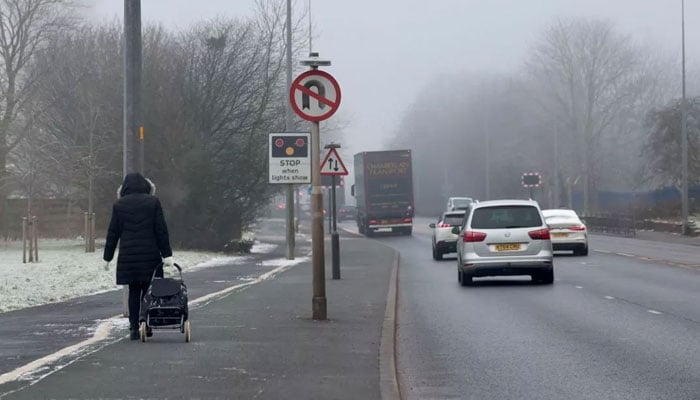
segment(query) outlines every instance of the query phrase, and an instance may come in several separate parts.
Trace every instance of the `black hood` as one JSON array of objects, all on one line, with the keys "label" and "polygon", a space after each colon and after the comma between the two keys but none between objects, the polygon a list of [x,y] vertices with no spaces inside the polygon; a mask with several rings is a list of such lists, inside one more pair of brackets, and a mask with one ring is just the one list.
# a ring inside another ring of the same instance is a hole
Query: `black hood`
[{"label": "black hood", "polygon": [[118,190],[118,198],[131,194],[148,194],[155,195],[155,185],[149,180],[139,173],[130,173],[126,175],[122,184]]}]

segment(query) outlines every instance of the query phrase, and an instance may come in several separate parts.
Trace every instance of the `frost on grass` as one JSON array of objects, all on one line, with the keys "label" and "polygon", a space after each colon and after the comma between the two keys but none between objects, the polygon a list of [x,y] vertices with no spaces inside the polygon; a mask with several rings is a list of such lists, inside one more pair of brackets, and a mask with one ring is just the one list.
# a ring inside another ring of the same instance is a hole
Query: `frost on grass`
[{"label": "frost on grass", "polygon": [[[39,240],[39,262],[22,264],[22,242],[0,242],[0,312],[4,312],[78,297],[122,288],[116,284],[115,268],[116,264],[116,255],[108,271],[103,270],[105,263],[102,259],[102,249],[98,248],[95,253],[85,253],[81,240]],[[192,267],[219,256],[215,253],[174,250],[174,259],[185,271]]]}]

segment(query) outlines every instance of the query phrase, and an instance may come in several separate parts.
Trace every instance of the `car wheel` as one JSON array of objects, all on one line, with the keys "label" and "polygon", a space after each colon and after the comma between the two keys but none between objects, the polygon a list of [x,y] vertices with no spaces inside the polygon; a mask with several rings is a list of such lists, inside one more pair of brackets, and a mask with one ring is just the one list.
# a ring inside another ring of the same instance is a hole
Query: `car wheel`
[{"label": "car wheel", "polygon": [[436,256],[435,259],[439,261],[442,260],[443,260],[443,253],[438,249],[437,248],[435,252]]},{"label": "car wheel", "polygon": [[554,273],[552,269],[551,271],[543,272],[532,276],[533,280],[534,281],[538,283],[547,284],[553,284],[554,280]]},{"label": "car wheel", "polygon": [[432,246],[432,256],[434,260],[438,260],[437,255],[436,249],[434,243]]},{"label": "car wheel", "polygon": [[587,245],[581,249],[578,253],[578,255],[583,256],[587,256],[588,254],[588,247]]},{"label": "car wheel", "polygon": [[472,275],[464,272],[458,269],[458,279],[461,286],[470,286],[472,283]]}]

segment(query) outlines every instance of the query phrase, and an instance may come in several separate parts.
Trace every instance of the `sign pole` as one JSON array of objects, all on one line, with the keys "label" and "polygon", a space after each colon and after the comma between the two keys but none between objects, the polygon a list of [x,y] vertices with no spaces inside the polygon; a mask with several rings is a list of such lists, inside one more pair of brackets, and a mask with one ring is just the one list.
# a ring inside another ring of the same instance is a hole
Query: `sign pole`
[{"label": "sign pole", "polygon": [[337,229],[337,225],[336,182],[336,175],[332,175],[332,191],[331,195],[332,199],[332,221],[333,219],[331,240],[332,248],[332,279],[336,280],[340,279],[340,263],[339,240],[339,235]]},{"label": "sign pole", "polygon": [[319,122],[328,118],[336,112],[339,106],[341,98],[340,88],[337,82],[330,74],[318,70],[319,66],[331,66],[331,61],[320,59],[318,53],[310,52],[308,60],[302,60],[301,64],[311,68],[297,77],[292,84],[290,90],[290,102],[295,112],[302,118],[312,122],[311,144],[312,151],[311,155],[312,183],[311,203],[312,207],[312,255],[313,287],[312,312],[314,320],[327,320],[327,302],[325,290],[325,264],[323,222],[323,197],[321,189],[320,136]]},{"label": "sign pole", "polygon": [[325,290],[325,265],[323,225],[323,203],[321,187],[320,160],[320,131],[319,122],[315,121],[312,124],[312,140],[311,138],[312,152],[311,156],[312,164],[312,192],[311,196],[312,216],[312,259],[313,283],[312,316],[314,320],[327,320],[327,302]]},{"label": "sign pole", "polygon": [[331,188],[327,188],[328,202],[327,215],[328,213],[328,228],[329,234],[332,234],[333,229],[332,228],[332,201],[333,201],[331,193]]}]

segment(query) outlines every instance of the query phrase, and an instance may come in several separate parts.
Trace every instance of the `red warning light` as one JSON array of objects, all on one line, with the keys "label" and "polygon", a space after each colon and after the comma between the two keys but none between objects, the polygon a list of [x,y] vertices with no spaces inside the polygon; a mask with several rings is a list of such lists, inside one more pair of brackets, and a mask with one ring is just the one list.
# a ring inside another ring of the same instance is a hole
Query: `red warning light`
[{"label": "red warning light", "polygon": [[306,144],[305,143],[304,139],[300,138],[298,138],[295,143],[297,147],[302,147]]},{"label": "red warning light", "polygon": [[275,140],[275,146],[279,148],[283,147],[284,145],[284,140],[280,138],[279,138]]}]

